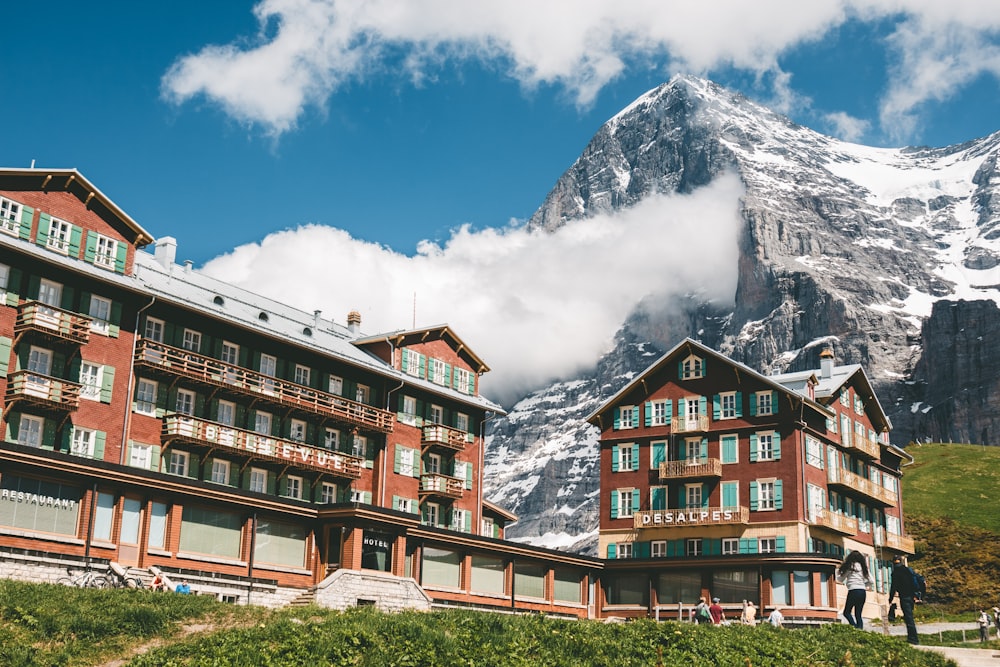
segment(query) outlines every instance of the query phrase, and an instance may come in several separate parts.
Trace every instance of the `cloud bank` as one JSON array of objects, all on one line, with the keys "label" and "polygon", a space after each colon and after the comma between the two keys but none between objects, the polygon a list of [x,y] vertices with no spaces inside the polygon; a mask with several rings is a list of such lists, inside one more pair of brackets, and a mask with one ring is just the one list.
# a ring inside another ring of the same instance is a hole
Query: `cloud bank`
[{"label": "cloud bank", "polygon": [[739,199],[744,191],[736,176],[726,176],[691,194],[651,196],[629,209],[567,224],[553,233],[526,230],[523,226],[477,231],[462,226],[442,245],[425,242],[411,258],[382,246],[354,239],[345,231],[315,224],[270,234],[259,243],[244,245],[205,264],[204,273],[308,311],[318,309],[342,322],[352,308],[362,313],[362,330],[368,334],[447,323],[495,370],[484,377],[484,393],[506,403],[556,378],[564,378],[591,366],[609,348],[614,334],[641,299],[654,303],[693,292],[730,304],[735,294],[740,229]]},{"label": "cloud bank", "polygon": [[178,104],[202,95],[241,122],[258,125],[275,137],[291,129],[307,107],[325,109],[331,95],[343,84],[398,66],[415,82],[424,81],[444,59],[478,59],[519,80],[527,89],[544,83],[564,87],[581,106],[590,104],[603,87],[630,67],[660,67],[668,74],[679,71],[706,74],[714,68],[734,67],[770,81],[776,100],[796,98],[778,64],[779,55],[798,45],[817,40],[848,21],[887,22],[891,27],[884,41],[892,68],[880,107],[880,119],[887,134],[903,137],[915,131],[921,104],[946,99],[984,73],[1000,77],[1000,14],[992,2],[975,0],[821,0],[761,0],[724,3],[668,3],[661,0],[546,0],[480,0],[263,0],[253,8],[261,29],[252,39],[234,35],[234,43],[209,46],[178,59],[162,78],[162,95]]}]

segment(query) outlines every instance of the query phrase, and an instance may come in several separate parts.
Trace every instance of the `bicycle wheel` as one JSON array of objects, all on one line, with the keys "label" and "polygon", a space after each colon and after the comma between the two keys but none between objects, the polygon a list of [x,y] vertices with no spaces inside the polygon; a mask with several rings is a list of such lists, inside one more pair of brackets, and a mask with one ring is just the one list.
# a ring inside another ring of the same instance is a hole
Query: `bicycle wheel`
[{"label": "bicycle wheel", "polygon": [[97,575],[93,577],[88,584],[89,587],[97,588],[102,589],[110,587],[110,582],[106,577]]},{"label": "bicycle wheel", "polygon": [[126,577],[124,580],[124,586],[129,589],[141,589],[144,587],[141,580],[137,578],[133,577]]},{"label": "bicycle wheel", "polygon": [[57,580],[56,584],[71,587],[76,587],[76,582],[72,578],[68,577],[62,577]]}]

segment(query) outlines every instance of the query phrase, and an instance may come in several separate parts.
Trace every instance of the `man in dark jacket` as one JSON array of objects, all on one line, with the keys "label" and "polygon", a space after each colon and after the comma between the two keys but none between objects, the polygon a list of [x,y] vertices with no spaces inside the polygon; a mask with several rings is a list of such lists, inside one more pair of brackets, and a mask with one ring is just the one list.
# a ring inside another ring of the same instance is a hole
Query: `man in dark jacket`
[{"label": "man in dark jacket", "polygon": [[888,599],[890,603],[898,593],[900,607],[907,630],[907,641],[912,644],[919,644],[919,639],[913,615],[915,591],[912,572],[904,563],[900,554],[893,557],[893,565],[890,589]]}]

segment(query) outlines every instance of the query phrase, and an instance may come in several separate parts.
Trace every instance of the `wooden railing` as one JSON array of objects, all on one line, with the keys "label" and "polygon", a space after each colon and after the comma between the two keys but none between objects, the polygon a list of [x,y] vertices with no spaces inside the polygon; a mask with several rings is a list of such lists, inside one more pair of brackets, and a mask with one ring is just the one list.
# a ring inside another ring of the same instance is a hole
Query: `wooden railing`
[{"label": "wooden railing", "polygon": [[257,397],[281,406],[298,408],[376,432],[388,433],[393,430],[394,417],[392,413],[346,398],[282,380],[238,366],[188,351],[144,339],[137,344],[135,360],[137,366],[156,369],[212,385],[224,387]]},{"label": "wooden railing", "polygon": [[832,529],[846,534],[853,535],[857,534],[859,529],[858,526],[857,518],[833,512],[824,508],[813,508],[809,510],[810,514],[810,523]]},{"label": "wooden railing", "polygon": [[633,513],[634,529],[647,529],[671,527],[701,527],[713,525],[738,524],[749,524],[749,508],[745,506],[737,507],[714,507],[683,509],[671,509],[640,511]]},{"label": "wooden railing", "polygon": [[257,433],[180,414],[170,414],[163,418],[162,435],[164,442],[179,439],[205,445],[223,447],[250,458],[319,471],[350,479],[359,479],[362,473],[363,460],[355,456],[323,449],[301,443],[265,436]]},{"label": "wooden railing", "polygon": [[910,554],[915,553],[914,539],[910,537],[889,533],[885,528],[879,527],[874,532],[874,541],[876,546],[883,546],[895,549]]},{"label": "wooden railing", "polygon": [[37,331],[51,337],[79,344],[86,344],[89,340],[92,318],[36,301],[29,301],[19,305],[17,318],[14,327],[15,334],[30,330]]},{"label": "wooden railing", "polygon": [[708,458],[706,459],[695,459],[683,461],[668,461],[659,463],[659,479],[674,479],[704,477],[721,477],[722,469],[721,460],[716,458]]},{"label": "wooden railing", "polygon": [[420,493],[423,494],[444,496],[450,498],[460,498],[464,495],[465,489],[465,481],[461,479],[440,474],[434,473],[420,475]]},{"label": "wooden railing", "polygon": [[879,444],[864,437],[859,436],[854,432],[847,444],[848,448],[854,449],[872,458],[878,458],[880,455],[880,448]]},{"label": "wooden railing", "polygon": [[898,498],[896,493],[866,478],[835,465],[827,467],[828,483],[846,487],[851,490],[888,505],[893,505],[897,503]]},{"label": "wooden railing", "polygon": [[709,419],[707,415],[701,415],[695,418],[690,418],[682,416],[673,418],[672,429],[673,433],[694,432],[707,431],[709,427]]},{"label": "wooden railing", "polygon": [[457,451],[463,451],[465,447],[470,441],[470,434],[464,431],[438,424],[424,426],[422,430],[422,444],[430,446],[435,445],[445,447]]},{"label": "wooden railing", "polygon": [[79,407],[80,399],[81,384],[47,376],[26,370],[21,370],[8,374],[5,402],[10,403],[18,401],[24,401],[53,408],[72,410]]}]

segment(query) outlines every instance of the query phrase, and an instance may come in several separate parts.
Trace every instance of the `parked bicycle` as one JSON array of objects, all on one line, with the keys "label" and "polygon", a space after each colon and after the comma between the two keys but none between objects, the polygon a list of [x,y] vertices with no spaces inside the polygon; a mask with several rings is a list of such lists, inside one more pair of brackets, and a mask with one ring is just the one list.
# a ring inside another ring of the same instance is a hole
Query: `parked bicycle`
[{"label": "parked bicycle", "polygon": [[142,579],[138,576],[131,573],[131,568],[127,568],[121,572],[118,572],[113,569],[109,570],[109,575],[108,580],[111,586],[115,588],[142,589],[144,586]]},{"label": "parked bicycle", "polygon": [[87,588],[107,588],[110,583],[106,577],[98,574],[90,569],[85,570],[80,574],[74,576],[72,570],[67,569],[67,573],[71,576],[62,577],[57,580],[58,584],[72,587]]}]

